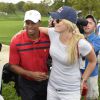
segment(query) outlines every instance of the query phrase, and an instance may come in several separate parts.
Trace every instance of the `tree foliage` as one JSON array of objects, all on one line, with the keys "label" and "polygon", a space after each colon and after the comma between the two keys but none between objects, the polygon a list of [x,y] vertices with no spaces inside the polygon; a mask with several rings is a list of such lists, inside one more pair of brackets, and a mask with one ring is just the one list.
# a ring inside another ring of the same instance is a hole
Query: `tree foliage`
[{"label": "tree foliage", "polygon": [[82,10],[83,14],[84,15],[91,14],[96,16],[99,17],[100,9],[99,11],[100,7],[100,0],[72,0],[75,1],[73,6],[77,9],[80,10]]},{"label": "tree foliage", "polygon": [[[100,0],[45,0],[43,1],[39,4],[35,4],[35,3],[28,1],[30,2],[27,2],[21,1],[16,4],[8,3],[2,3],[1,1],[0,6],[0,10],[1,12],[14,13],[17,11],[19,11],[24,12],[28,10],[33,9],[39,10],[42,15],[46,15],[49,13],[47,12],[54,11],[55,11],[60,7],[64,5],[70,6],[76,9],[77,10],[81,10],[83,15],[84,15],[84,16],[88,14],[92,14],[96,16],[96,18],[99,18],[100,19],[99,13],[100,15],[100,9],[99,11],[100,7]],[[52,2],[52,5],[48,4]]]},{"label": "tree foliage", "polygon": [[17,10],[24,11],[23,7],[25,3],[24,1],[21,1],[17,3],[16,6]]},{"label": "tree foliage", "polygon": [[12,3],[0,3],[0,11],[2,12],[11,13],[15,13],[16,10],[16,6]]}]

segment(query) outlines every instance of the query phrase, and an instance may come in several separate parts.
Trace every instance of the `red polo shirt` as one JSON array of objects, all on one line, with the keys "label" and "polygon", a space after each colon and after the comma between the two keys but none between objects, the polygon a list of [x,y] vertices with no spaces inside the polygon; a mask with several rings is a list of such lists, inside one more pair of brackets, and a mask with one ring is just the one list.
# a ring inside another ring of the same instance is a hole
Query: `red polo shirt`
[{"label": "red polo shirt", "polygon": [[38,40],[36,41],[31,40],[27,35],[26,31],[23,31],[19,33],[14,36],[11,41],[10,46],[10,58],[9,60],[10,64],[16,64],[22,67],[27,70],[33,71],[34,72],[38,71],[42,72],[46,72],[47,74],[48,70],[47,65],[47,61],[49,53],[50,42],[48,36],[42,33],[40,33],[40,36]]}]

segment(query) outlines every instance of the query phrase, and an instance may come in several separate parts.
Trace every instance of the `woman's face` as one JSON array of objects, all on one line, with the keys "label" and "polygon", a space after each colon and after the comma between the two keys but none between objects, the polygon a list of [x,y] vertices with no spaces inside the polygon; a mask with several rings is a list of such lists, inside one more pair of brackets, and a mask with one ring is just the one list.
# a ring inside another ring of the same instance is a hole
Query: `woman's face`
[{"label": "woman's face", "polygon": [[67,25],[65,23],[64,24],[62,20],[54,20],[55,26],[55,31],[61,33],[66,31],[67,29]]}]

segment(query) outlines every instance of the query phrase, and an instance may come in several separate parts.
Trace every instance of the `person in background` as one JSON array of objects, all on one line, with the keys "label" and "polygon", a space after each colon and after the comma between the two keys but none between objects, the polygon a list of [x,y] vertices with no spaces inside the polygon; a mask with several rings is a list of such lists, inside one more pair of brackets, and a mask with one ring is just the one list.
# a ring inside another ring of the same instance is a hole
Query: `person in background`
[{"label": "person in background", "polygon": [[[53,28],[39,27],[40,31],[43,32],[49,36],[50,40],[50,54],[52,58],[52,68],[49,79],[47,93],[47,100],[80,100],[81,96],[81,92],[83,88],[83,85],[87,80],[89,76],[94,69],[96,64],[96,57],[93,49],[89,42],[85,40],[83,35],[81,34],[80,33],[76,25],[77,20],[77,16],[76,11],[72,8],[68,6],[62,6],[64,7],[60,7],[56,12],[51,12],[50,14],[51,16],[54,20],[55,27]],[[80,60],[81,55],[86,57],[89,61],[87,68],[82,76],[81,77],[80,66]]]},{"label": "person in background", "polygon": [[[2,71],[0,71],[0,95],[2,90],[1,87],[1,85],[2,81],[1,83],[2,79]],[[1,53],[2,46],[1,42],[0,45],[0,51]]]},{"label": "person in background", "polygon": [[87,26],[88,22],[86,19],[82,18],[78,18],[77,21],[77,23],[76,24],[79,29],[80,33],[83,34],[84,34],[84,32],[83,27],[86,26]]},{"label": "person in background", "polygon": [[21,97],[22,100],[46,100],[47,92],[48,73],[47,62],[47,61],[49,53],[49,48],[50,44],[49,37],[42,32],[41,33],[39,29],[41,18],[41,14],[36,10],[30,10],[25,12],[24,22],[25,24],[25,29],[21,31],[17,34],[11,39],[10,48],[10,53],[9,62],[11,66],[10,67],[12,71],[18,74],[19,74],[19,81],[18,79],[19,85],[19,90]]},{"label": "person in background", "polygon": [[[100,35],[100,20],[99,18],[97,25],[97,33],[99,37]],[[100,67],[100,50],[98,56],[98,57],[97,61],[98,59],[99,69]]]},{"label": "person in background", "polygon": [[[100,49],[100,38],[96,33],[96,28],[97,22],[93,15],[90,15],[86,16],[86,19],[88,22],[87,26],[85,26],[83,27],[84,31],[84,34],[88,42],[89,41],[90,42],[95,52],[96,56],[97,57],[99,53]],[[87,83],[88,85],[87,99],[85,100],[98,100],[99,92],[99,91],[98,87],[99,89],[98,84],[98,63],[97,61],[95,69],[93,71],[88,79]],[[85,61],[85,68],[86,68],[89,62],[87,58]],[[83,73],[85,69],[83,69],[82,71]]]},{"label": "person in background", "polygon": [[2,44],[0,42],[0,52],[2,48]]},{"label": "person in background", "polygon": [[54,23],[54,19],[50,16],[49,15],[48,26],[49,27],[54,27],[55,26]]},{"label": "person in background", "polygon": [[0,100],[4,100],[4,99],[0,94]]},{"label": "person in background", "polygon": [[[3,80],[0,80],[0,100],[4,100],[4,99],[1,94],[1,81]],[[0,45],[0,51],[1,53],[2,46],[1,42]],[[0,77],[2,77],[2,75],[0,75]],[[3,78],[0,78],[1,79]]]},{"label": "person in background", "polygon": [[97,27],[97,33],[100,37],[100,20],[98,20]]}]

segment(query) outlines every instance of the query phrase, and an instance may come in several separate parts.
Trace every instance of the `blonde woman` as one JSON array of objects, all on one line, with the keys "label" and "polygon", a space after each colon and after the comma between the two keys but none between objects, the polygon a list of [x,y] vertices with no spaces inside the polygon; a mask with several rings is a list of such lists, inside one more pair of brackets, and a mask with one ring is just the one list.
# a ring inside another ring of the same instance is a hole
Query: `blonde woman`
[{"label": "blonde woman", "polygon": [[[53,17],[55,26],[54,28],[48,28],[40,27],[40,31],[41,31],[48,35],[50,39],[51,43],[50,48],[50,54],[52,58],[52,68],[49,79],[48,86],[47,100],[80,100],[81,96],[81,90],[84,83],[85,82],[86,82],[89,76],[93,70],[96,64],[96,57],[91,45],[85,40],[83,35],[79,33],[79,31],[75,23],[76,23],[77,18],[75,10],[70,7],[66,6],[62,6],[64,7],[59,8],[57,12],[52,12],[50,15]],[[84,76],[81,76],[80,69],[80,57],[82,56],[86,56],[89,61],[87,68],[83,75]],[[82,81],[81,79],[82,77]]]}]

